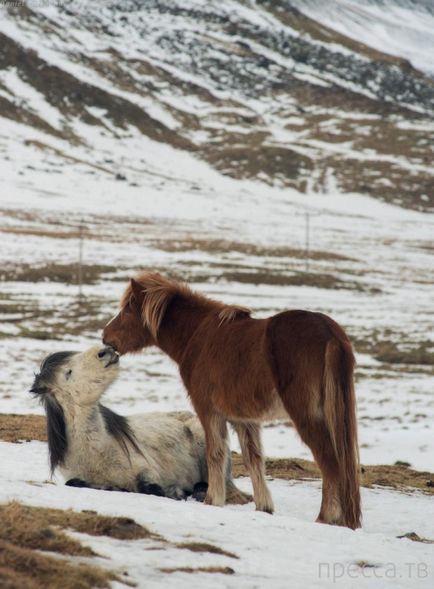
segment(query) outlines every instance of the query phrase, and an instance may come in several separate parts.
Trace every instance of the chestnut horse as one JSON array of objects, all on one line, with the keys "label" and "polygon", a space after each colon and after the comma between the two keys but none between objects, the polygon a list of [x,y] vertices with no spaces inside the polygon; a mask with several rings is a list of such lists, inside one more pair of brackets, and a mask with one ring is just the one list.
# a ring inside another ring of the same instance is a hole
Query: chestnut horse
[{"label": "chestnut horse", "polygon": [[221,303],[194,292],[187,285],[166,279],[156,273],[145,272],[129,282],[121,301],[121,310],[104,328],[103,341],[122,354],[137,351],[155,344],[178,364],[181,376],[205,432],[209,475],[206,503],[220,506],[225,504],[224,476],[226,455],[227,421],[232,424],[238,435],[244,461],[252,480],[256,509],[273,513],[273,502],[265,481],[264,461],[260,437],[260,422],[289,414],[302,440],[309,446],[322,473],[323,480],[321,509],[317,521],[357,528],[361,520],[356,412],[353,375],[355,361],[351,344],[344,330],[333,320],[324,314],[298,310],[286,311],[265,319],[252,318],[248,309]]}]

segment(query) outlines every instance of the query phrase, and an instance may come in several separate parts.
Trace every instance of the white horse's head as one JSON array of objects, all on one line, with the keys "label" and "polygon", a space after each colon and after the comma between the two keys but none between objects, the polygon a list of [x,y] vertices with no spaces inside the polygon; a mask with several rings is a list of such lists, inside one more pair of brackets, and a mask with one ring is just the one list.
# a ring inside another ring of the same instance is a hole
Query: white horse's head
[{"label": "white horse's head", "polygon": [[119,356],[112,347],[97,345],[82,353],[72,352],[60,352],[49,355],[41,364],[40,373],[36,375],[31,390],[34,393],[52,397],[63,407],[75,404],[82,406],[96,403],[108,387],[117,377],[119,370]]}]

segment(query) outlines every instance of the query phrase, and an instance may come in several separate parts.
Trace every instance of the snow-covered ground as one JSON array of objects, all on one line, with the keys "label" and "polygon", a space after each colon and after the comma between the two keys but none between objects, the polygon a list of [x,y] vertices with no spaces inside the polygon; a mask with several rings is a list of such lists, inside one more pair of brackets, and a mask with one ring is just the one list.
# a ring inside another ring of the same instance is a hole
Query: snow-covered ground
[{"label": "snow-covered ground", "polygon": [[[254,511],[253,504],[220,508],[205,506],[192,501],[180,502],[157,497],[54,486],[46,482],[47,466],[45,443],[33,442],[19,445],[0,442],[0,476],[2,483],[0,490],[0,502],[17,499],[36,506],[95,510],[102,514],[127,516],[163,536],[172,543],[190,541],[207,542],[238,555],[238,559],[212,554],[202,554],[176,549],[173,545],[162,545],[154,540],[122,541],[73,533],[102,557],[91,561],[114,570],[128,570],[130,580],[138,583],[139,589],[158,587],[263,588],[283,589],[289,587],[361,587],[365,588],[392,587],[397,588],[432,587],[434,579],[434,546],[396,537],[414,531],[421,536],[434,538],[432,496],[408,495],[382,489],[363,490],[364,526],[362,530],[354,531],[314,523],[320,500],[319,483],[270,481],[277,512],[272,516]],[[220,566],[233,568],[235,574],[181,573],[162,574],[160,568]],[[236,481],[245,490],[251,490],[247,478]]]}]

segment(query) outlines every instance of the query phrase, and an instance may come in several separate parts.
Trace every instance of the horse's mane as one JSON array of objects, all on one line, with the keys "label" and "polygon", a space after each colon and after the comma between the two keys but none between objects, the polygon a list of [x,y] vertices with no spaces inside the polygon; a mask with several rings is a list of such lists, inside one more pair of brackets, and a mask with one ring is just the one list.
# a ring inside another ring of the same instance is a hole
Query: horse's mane
[{"label": "horse's mane", "polygon": [[[41,364],[40,373],[36,375],[30,392],[37,396],[44,407],[47,418],[47,434],[51,476],[57,467],[63,463],[68,449],[68,442],[64,410],[59,402],[51,393],[50,386],[55,376],[57,370],[74,352],[58,352],[47,357]],[[104,421],[107,432],[114,437],[129,458],[129,450],[127,442],[129,442],[138,453],[143,454],[126,418],[117,414],[98,402],[98,408]]]},{"label": "horse's mane", "polygon": [[66,427],[63,409],[56,399],[49,392],[57,370],[76,352],[66,351],[52,354],[48,356],[42,361],[39,374],[36,374],[30,392],[39,397],[41,403],[44,407],[47,418],[47,433],[49,456],[51,475],[59,464],[63,463],[68,447],[66,432]]},{"label": "horse's mane", "polygon": [[138,444],[136,437],[129,424],[127,418],[116,413],[115,412],[99,403],[98,406],[105,423],[106,428],[109,434],[113,436],[129,458],[129,449],[127,443],[128,440],[136,451],[138,453],[144,455]]},{"label": "horse's mane", "polygon": [[[228,323],[239,317],[250,317],[251,310],[245,307],[225,304],[193,291],[188,284],[165,278],[158,273],[152,272],[144,272],[136,277],[135,281],[143,288],[144,297],[141,310],[143,323],[149,330],[152,336],[156,338],[160,326],[169,304],[177,296],[187,301],[193,306],[202,307],[215,312],[219,319],[221,324]],[[121,299],[121,309],[125,308],[134,298],[133,286],[130,281]]]}]

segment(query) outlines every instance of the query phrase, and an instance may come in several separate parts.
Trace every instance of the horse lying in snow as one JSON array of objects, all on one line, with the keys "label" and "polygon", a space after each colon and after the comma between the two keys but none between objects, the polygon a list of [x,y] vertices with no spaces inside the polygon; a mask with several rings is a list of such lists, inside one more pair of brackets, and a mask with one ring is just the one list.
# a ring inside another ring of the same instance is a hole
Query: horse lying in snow
[{"label": "horse lying in snow", "polygon": [[[82,353],[70,352],[55,353],[45,358],[31,388],[31,392],[39,396],[46,411],[49,455],[52,474],[57,467],[67,481],[66,485],[145,493],[181,499],[191,495],[198,500],[203,500],[206,494],[208,473],[206,460],[204,432],[197,417],[188,412],[157,412],[127,417],[120,416],[99,403],[100,398],[119,373],[119,355],[110,347],[96,346]],[[232,480],[230,459],[226,471],[226,487],[229,503],[246,503],[249,497],[236,488]]]}]

